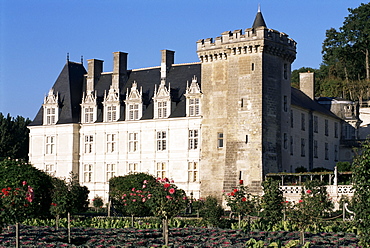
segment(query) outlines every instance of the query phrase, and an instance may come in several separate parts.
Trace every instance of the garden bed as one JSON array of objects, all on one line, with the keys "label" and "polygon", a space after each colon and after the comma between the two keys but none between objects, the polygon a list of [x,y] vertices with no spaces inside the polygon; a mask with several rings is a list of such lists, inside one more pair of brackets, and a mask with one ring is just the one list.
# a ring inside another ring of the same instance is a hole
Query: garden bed
[{"label": "garden bed", "polygon": [[[159,229],[136,229],[132,228],[110,229],[87,228],[75,227],[71,228],[72,240],[71,244],[68,244],[67,228],[60,228],[57,230],[53,227],[46,227],[24,226],[22,225],[20,229],[20,246],[23,247],[120,247],[163,247],[162,231]],[[169,237],[169,243],[170,247],[181,247],[185,248],[204,247],[245,247],[246,242],[252,238],[256,240],[263,240],[266,246],[281,239],[282,244],[286,244],[291,240],[295,240],[299,239],[299,232],[288,232],[284,231],[268,232],[244,232],[240,230],[220,229],[214,228],[188,227],[186,228],[170,228]],[[320,233],[316,234],[306,233],[306,242],[310,242],[310,247],[357,247],[358,239],[355,234],[341,233]],[[10,229],[4,228],[0,234],[0,248],[5,247],[15,247],[15,229],[13,225]]]}]

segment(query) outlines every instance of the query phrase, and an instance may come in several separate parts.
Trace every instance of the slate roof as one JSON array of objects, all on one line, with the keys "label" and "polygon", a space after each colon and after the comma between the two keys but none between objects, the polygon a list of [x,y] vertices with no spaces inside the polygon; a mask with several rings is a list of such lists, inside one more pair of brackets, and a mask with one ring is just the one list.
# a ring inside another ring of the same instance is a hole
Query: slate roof
[{"label": "slate roof", "polygon": [[301,91],[300,90],[293,87],[291,89],[291,105],[295,105],[308,110],[319,112],[337,119],[341,119],[340,118],[330,111],[324,107],[319,104],[318,102],[313,100]]},{"label": "slate roof", "polygon": [[262,13],[259,11],[258,11],[255,18],[254,22],[252,26],[252,28],[265,27],[267,28],[267,26],[264,20]]},{"label": "slate roof", "polygon": [[[86,79],[85,74],[87,73],[83,66],[79,63],[67,62],[59,76],[53,87],[54,93],[59,92],[59,101],[62,101],[60,116],[57,124],[68,123],[80,123],[81,110],[80,106],[82,99],[83,92],[86,92]],[[128,70],[126,79],[120,87],[121,111],[120,120],[124,120],[125,116],[125,105],[123,101],[126,99],[127,87],[130,93],[133,81],[136,81],[138,90],[142,87],[144,108],[142,119],[153,119],[153,102],[152,98],[154,95],[155,85],[159,86],[161,79],[160,67],[152,67],[152,68],[133,70]],[[172,111],[170,117],[185,117],[186,113],[184,92],[186,92],[187,80],[190,86],[191,81],[194,76],[198,78],[198,84],[201,85],[201,67],[200,63],[185,64],[172,65],[167,74],[166,81],[166,88],[170,85],[170,89],[172,104]],[[104,93],[108,91],[112,82],[112,73],[102,73],[95,85],[98,101],[98,105],[97,122],[103,122],[103,107],[102,103],[104,99]],[[42,125],[43,117],[43,109],[42,106],[30,126]]]},{"label": "slate roof", "polygon": [[[82,97],[82,88],[84,79],[84,75],[87,73],[85,69],[82,64],[68,61],[67,62],[58,77],[53,87],[54,93],[59,95],[59,99],[61,110],[59,115],[59,119],[57,124],[74,123],[78,122],[80,117],[80,104]],[[36,116],[29,126],[35,126],[43,124],[43,107],[41,106]]]}]

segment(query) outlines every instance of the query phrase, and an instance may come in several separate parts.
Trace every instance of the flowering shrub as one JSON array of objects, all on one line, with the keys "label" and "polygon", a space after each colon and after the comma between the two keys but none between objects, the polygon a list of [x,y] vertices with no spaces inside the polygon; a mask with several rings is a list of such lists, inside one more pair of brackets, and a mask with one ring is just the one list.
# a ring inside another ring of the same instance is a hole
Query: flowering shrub
[{"label": "flowering shrub", "polygon": [[148,202],[154,215],[163,218],[170,218],[174,216],[180,212],[180,211],[184,210],[187,204],[187,198],[185,192],[181,189],[180,189],[166,178],[163,179],[159,178],[154,182],[143,182],[143,186],[147,186],[150,190],[150,194],[148,194]]},{"label": "flowering shrub", "polygon": [[284,208],[285,200],[283,196],[283,192],[279,188],[279,182],[270,178],[262,183],[264,194],[261,200],[261,208],[263,209],[261,213],[263,221],[267,226],[267,228],[271,227],[278,222],[282,220]]},{"label": "flowering shrub", "polygon": [[20,222],[27,218],[30,212],[28,207],[32,204],[34,197],[34,192],[32,187],[28,185],[26,181],[22,181],[21,185],[15,188],[7,187],[2,189],[0,195],[1,196],[0,201],[0,210],[1,208],[0,218],[2,223],[12,224]]},{"label": "flowering shrub", "polygon": [[240,185],[234,189],[233,190],[233,191],[226,194],[225,197],[227,204],[231,209],[231,211],[235,213],[239,216],[249,215],[249,214],[255,210],[258,204],[258,200],[256,196],[254,196],[247,192],[247,187],[243,185]]}]

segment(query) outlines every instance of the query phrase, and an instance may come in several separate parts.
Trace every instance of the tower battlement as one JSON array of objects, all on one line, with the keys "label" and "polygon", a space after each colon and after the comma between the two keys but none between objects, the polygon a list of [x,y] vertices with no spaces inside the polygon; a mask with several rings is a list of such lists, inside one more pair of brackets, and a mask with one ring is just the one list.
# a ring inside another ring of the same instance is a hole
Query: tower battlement
[{"label": "tower battlement", "polygon": [[243,34],[241,28],[232,32],[228,31],[222,33],[221,36],[217,37],[213,40],[213,38],[202,39],[197,41],[197,52],[201,62],[211,62],[214,60],[225,59],[229,56],[253,53],[258,53],[263,51],[284,57],[290,61],[294,61],[296,52],[296,43],[293,39],[289,38],[287,34],[272,29],[268,29],[264,27],[257,28],[247,28]]}]

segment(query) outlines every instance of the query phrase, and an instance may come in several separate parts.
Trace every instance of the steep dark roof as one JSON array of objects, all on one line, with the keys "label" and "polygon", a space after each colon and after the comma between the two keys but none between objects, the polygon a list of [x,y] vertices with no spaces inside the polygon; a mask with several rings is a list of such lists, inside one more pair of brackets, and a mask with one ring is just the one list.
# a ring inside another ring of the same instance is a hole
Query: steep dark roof
[{"label": "steep dark roof", "polygon": [[[58,92],[61,105],[61,110],[59,120],[57,124],[66,123],[76,123],[80,122],[81,109],[80,106],[83,92],[86,92],[86,79],[85,74],[87,73],[81,64],[71,62],[67,62],[59,76],[53,87],[54,93]],[[155,85],[159,86],[161,79],[160,67],[155,67],[136,70],[128,70],[126,79],[120,86],[121,112],[120,120],[124,120],[125,103],[122,101],[126,99],[127,89],[131,90],[133,82],[136,81],[138,89],[142,88],[144,109],[142,119],[153,119],[153,107],[152,98],[154,95]],[[166,87],[171,87],[170,91],[172,103],[172,109],[170,117],[186,117],[185,100],[184,93],[186,92],[187,80],[190,84],[193,77],[197,77],[199,85],[201,82],[201,67],[200,63],[192,63],[190,64],[173,65],[169,70],[166,79]],[[109,91],[110,86],[112,83],[112,73],[102,73],[95,85],[95,90],[97,94],[98,104],[97,122],[103,122],[103,107],[102,103],[104,99],[104,93]],[[43,119],[43,108],[41,107],[31,125],[42,125]]]},{"label": "steep dark roof", "polygon": [[315,101],[313,100],[301,91],[298,89],[292,87],[291,90],[291,104],[294,105],[313,111],[321,112],[323,114],[330,116],[334,118],[339,119],[339,117]]},{"label": "steep dark roof", "polygon": [[[82,88],[84,80],[84,74],[86,74],[86,71],[82,64],[68,61],[67,62],[58,77],[52,88],[54,90],[54,94],[58,94],[59,98],[60,106],[59,120],[58,120],[57,124],[71,123],[75,123],[79,121],[80,115],[80,104],[82,97]],[[30,126],[43,125],[43,107],[41,106],[36,116]]]},{"label": "steep dark roof", "polygon": [[264,27],[268,27],[267,26],[264,20],[262,13],[259,11],[258,11],[255,18],[254,22],[252,26],[252,28]]}]

